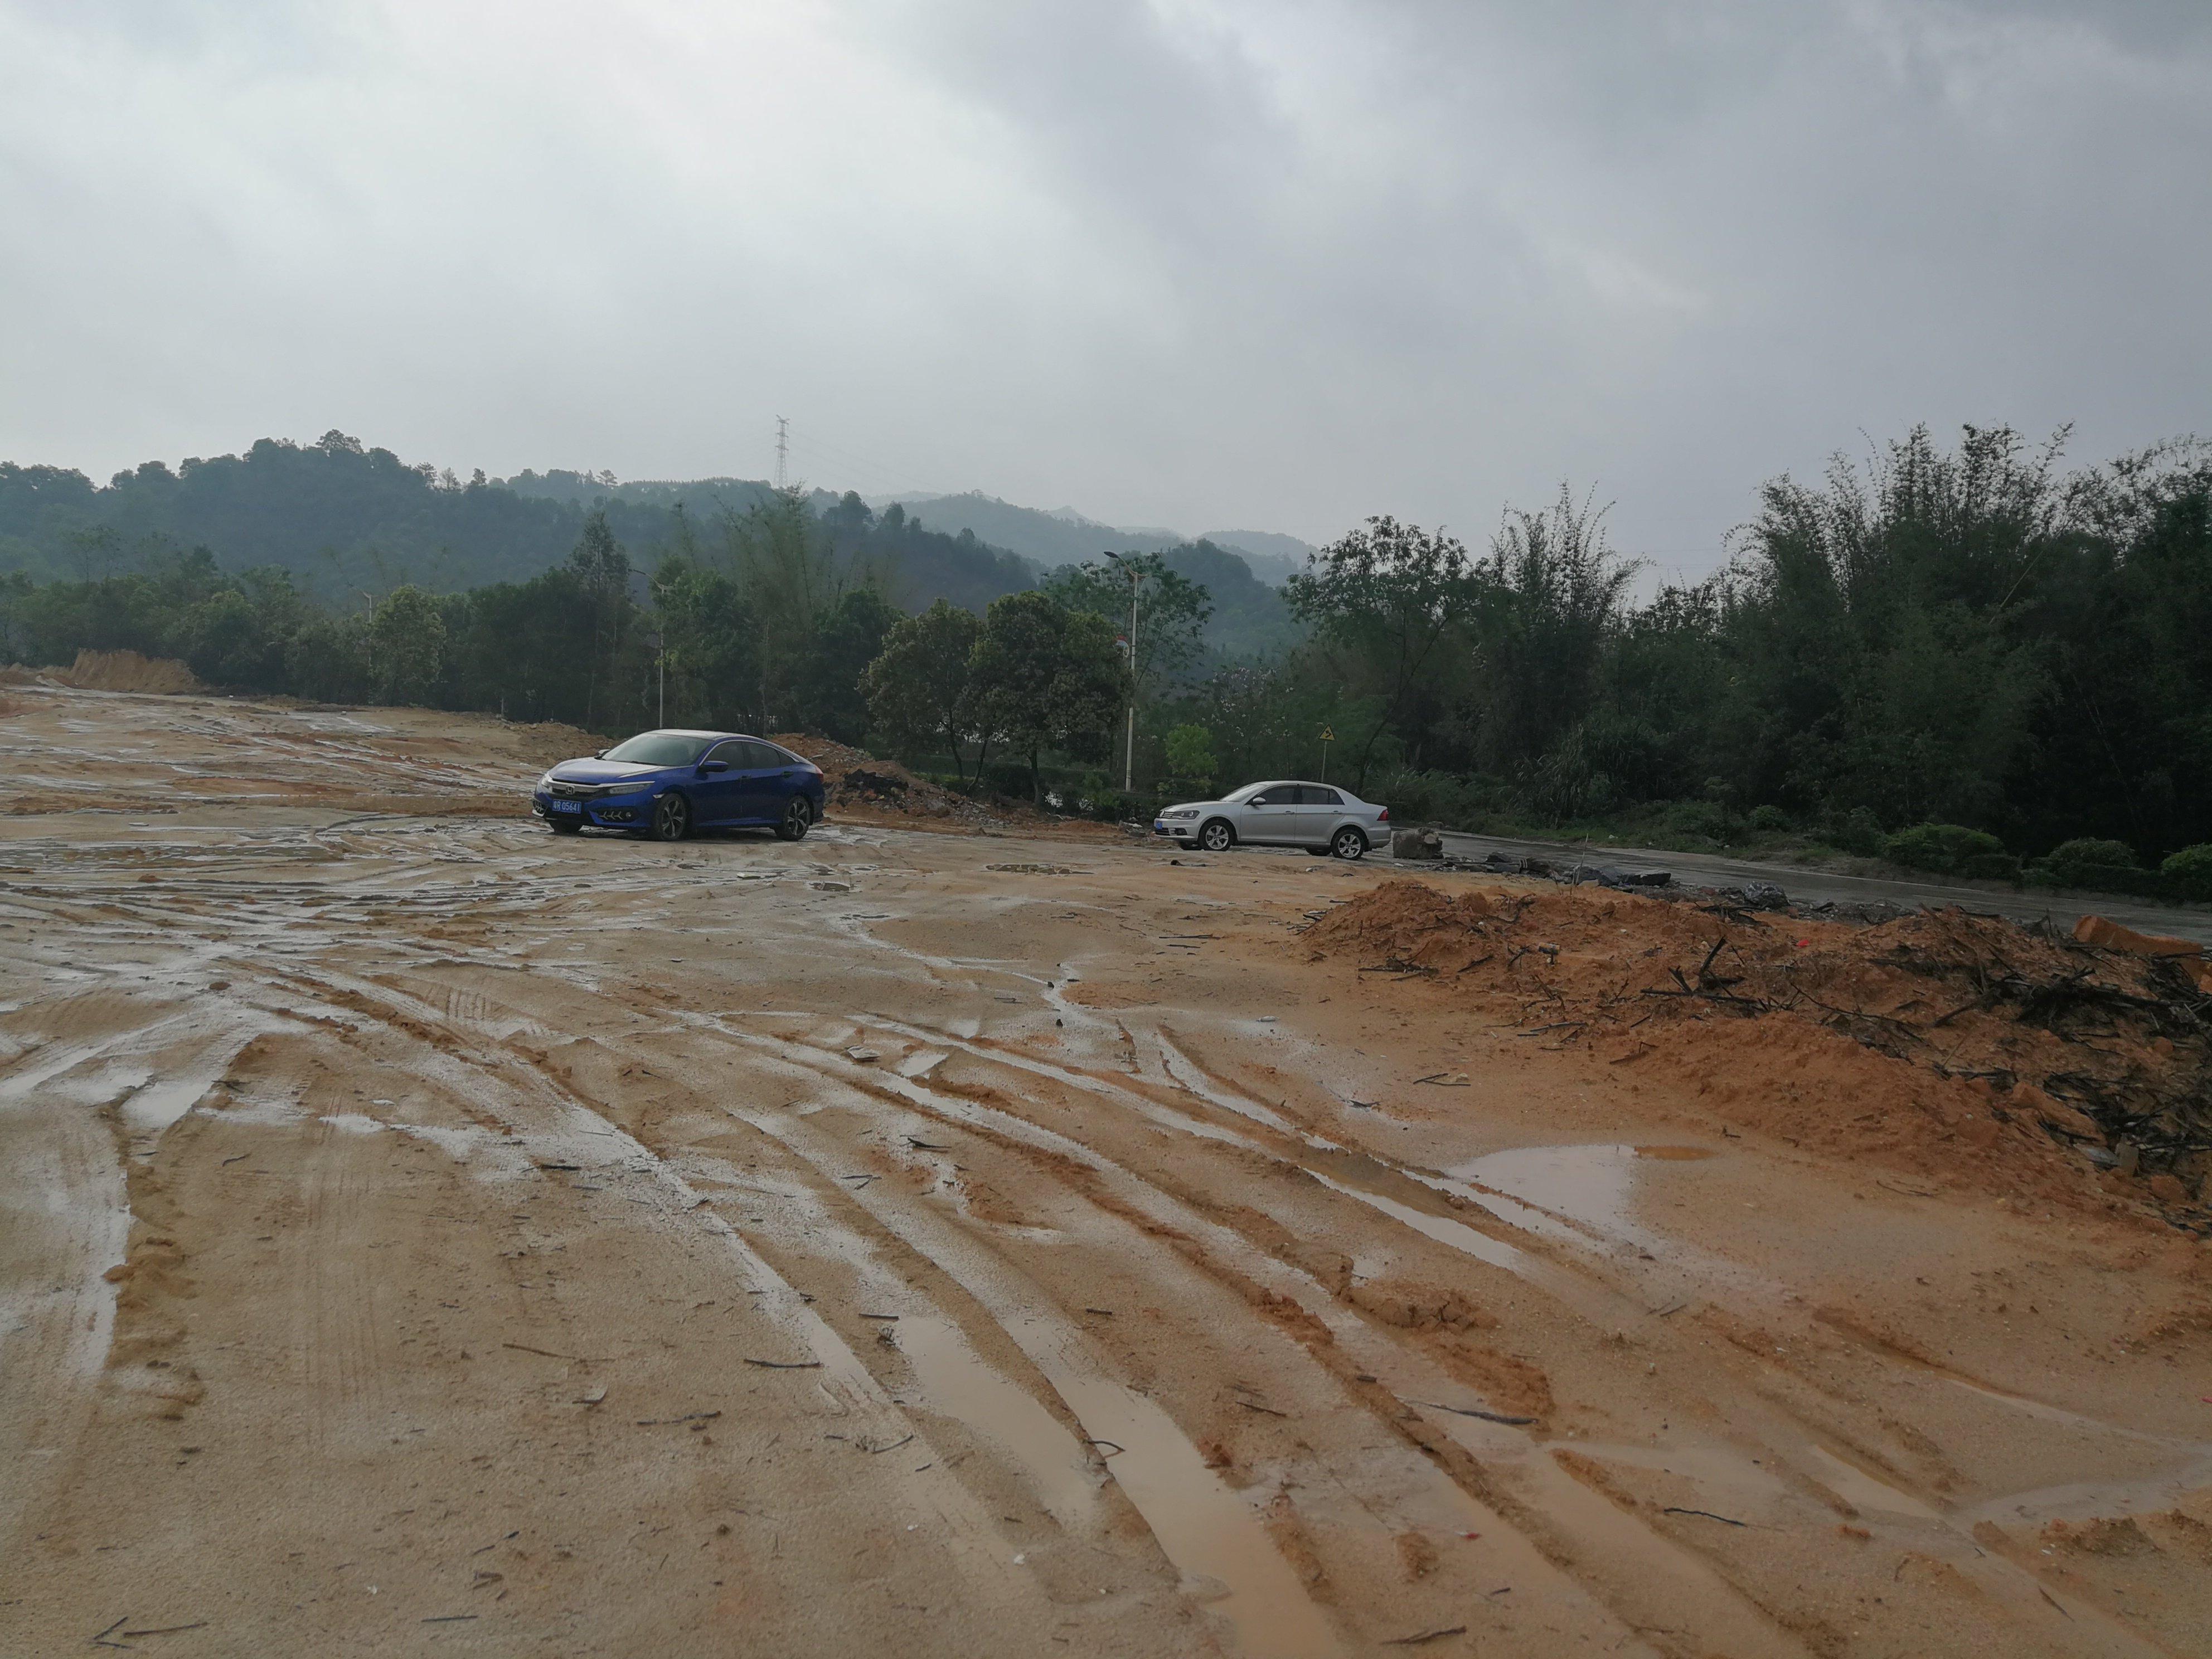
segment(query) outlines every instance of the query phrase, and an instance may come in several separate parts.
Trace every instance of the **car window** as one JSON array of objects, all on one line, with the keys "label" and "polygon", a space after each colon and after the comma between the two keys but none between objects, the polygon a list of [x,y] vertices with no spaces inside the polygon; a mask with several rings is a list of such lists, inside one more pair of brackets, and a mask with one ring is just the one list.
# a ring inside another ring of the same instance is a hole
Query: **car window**
[{"label": "car window", "polygon": [[1290,792],[1280,787],[1263,790],[1250,796],[1244,804],[1252,806],[1279,805],[1286,804]]},{"label": "car window", "polygon": [[654,732],[639,734],[608,750],[603,757],[611,761],[665,767],[691,764],[700,758],[711,739],[682,734]]},{"label": "car window", "polygon": [[717,744],[705,758],[724,763],[733,769],[744,769],[754,763],[745,757],[748,745],[744,740],[730,740]]},{"label": "car window", "polygon": [[1340,806],[1343,802],[1339,792],[1333,788],[1316,786],[1301,786],[1302,803],[1309,805]]},{"label": "car window", "polygon": [[774,745],[756,739],[745,744],[749,755],[745,764],[752,769],[781,769],[789,764],[787,757]]}]

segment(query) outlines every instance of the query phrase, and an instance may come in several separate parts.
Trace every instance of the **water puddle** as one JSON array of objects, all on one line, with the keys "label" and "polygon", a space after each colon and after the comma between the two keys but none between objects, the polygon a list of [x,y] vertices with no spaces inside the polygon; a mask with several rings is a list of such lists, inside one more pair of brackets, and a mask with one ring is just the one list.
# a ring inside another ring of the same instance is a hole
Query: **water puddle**
[{"label": "water puddle", "polygon": [[1314,1180],[1329,1189],[1374,1207],[1431,1239],[1513,1273],[1532,1279],[1550,1275],[1561,1276],[1513,1246],[1491,1237],[1460,1222],[1430,1214],[1413,1206],[1337,1182],[1326,1176],[1309,1171]]},{"label": "water puddle", "polygon": [[1033,1397],[983,1360],[950,1321],[934,1317],[905,1316],[895,1326],[897,1346],[912,1365],[932,1405],[1000,1446],[1027,1471],[1043,1505],[1064,1528],[1079,1534],[1090,1530],[1096,1516],[1096,1488],[1086,1452],[1064,1426]]},{"label": "water puddle", "polygon": [[1855,1508],[1940,1522],[1944,1518],[1939,1511],[1922,1501],[1892,1486],[1818,1445],[1808,1445],[1806,1449],[1814,1466],[1816,1480]]},{"label": "water puddle", "polygon": [[[1481,1190],[1468,1194],[1512,1223],[1543,1235],[1586,1245],[1593,1242],[1626,1242],[1657,1255],[1665,1243],[1631,1219],[1641,1164],[1647,1161],[1691,1162],[1715,1157],[1711,1150],[1692,1146],[1594,1144],[1513,1148],[1480,1157],[1446,1170],[1449,1179]],[[1510,1201],[1501,1206],[1497,1194]]]},{"label": "water puddle", "polygon": [[1108,1456],[1112,1472],[1168,1555],[1187,1577],[1201,1581],[1188,1591],[1232,1621],[1241,1650],[1251,1659],[1328,1659],[1343,1650],[1250,1506],[1221,1483],[1162,1407],[1125,1387],[1097,1377],[1054,1377],[1054,1385]]}]

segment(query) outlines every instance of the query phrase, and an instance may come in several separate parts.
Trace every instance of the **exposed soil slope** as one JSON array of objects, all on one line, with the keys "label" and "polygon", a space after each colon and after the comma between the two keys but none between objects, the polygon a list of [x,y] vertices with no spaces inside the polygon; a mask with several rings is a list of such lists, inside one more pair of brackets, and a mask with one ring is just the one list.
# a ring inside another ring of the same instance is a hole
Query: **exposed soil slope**
[{"label": "exposed soil slope", "polygon": [[[1514,1018],[1528,1036],[1592,1050],[1609,1062],[1690,1084],[1761,1127],[1808,1146],[2049,1200],[2161,1204],[2177,1220],[2212,1233],[2204,1178],[2212,1170],[2212,1028],[2207,1000],[2172,963],[2085,945],[1953,908],[1864,927],[1586,889],[1486,889],[1451,893],[1399,880],[1322,915],[1305,935],[1316,949],[1352,953],[1374,971],[1432,980],[1446,994],[1478,1000]],[[2117,1166],[2142,1181],[2098,1178]]]}]

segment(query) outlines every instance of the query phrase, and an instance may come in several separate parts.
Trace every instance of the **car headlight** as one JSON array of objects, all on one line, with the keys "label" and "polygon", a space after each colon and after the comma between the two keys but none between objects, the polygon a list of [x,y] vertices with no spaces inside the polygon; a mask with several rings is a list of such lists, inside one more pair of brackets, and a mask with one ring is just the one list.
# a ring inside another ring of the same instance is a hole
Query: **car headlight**
[{"label": "car headlight", "polygon": [[1181,820],[1194,818],[1198,815],[1196,808],[1177,808],[1166,811],[1161,815],[1164,819]]},{"label": "car headlight", "polygon": [[549,790],[553,781],[552,773],[550,769],[541,775],[536,786],[537,789],[540,791]]}]

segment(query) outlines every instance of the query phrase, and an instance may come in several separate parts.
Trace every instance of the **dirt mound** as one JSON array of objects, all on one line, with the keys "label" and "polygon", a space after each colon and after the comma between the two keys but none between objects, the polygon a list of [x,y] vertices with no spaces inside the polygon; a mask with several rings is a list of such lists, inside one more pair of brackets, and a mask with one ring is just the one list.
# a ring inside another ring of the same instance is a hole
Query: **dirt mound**
[{"label": "dirt mound", "polygon": [[53,676],[63,684],[82,690],[186,695],[204,690],[188,666],[179,660],[149,659],[131,650],[106,652],[80,650],[72,665]]},{"label": "dirt mound", "polygon": [[1879,1158],[1929,1177],[2046,1197],[2122,1196],[2160,1205],[2172,1219],[2212,1232],[2212,1006],[2175,963],[2091,947],[1999,919],[1948,908],[1863,928],[1581,889],[1446,893],[1418,882],[1392,881],[1323,915],[1304,934],[1312,948],[1361,957],[1363,973],[1395,975],[1509,1012],[1522,1035],[1681,1085],[1730,1118],[1828,1152]]},{"label": "dirt mound", "polygon": [[841,815],[872,815],[913,821],[937,821],[949,827],[997,827],[1003,822],[974,802],[914,776],[905,767],[824,738],[786,732],[774,737],[773,741],[816,763],[823,772],[830,810]]}]

